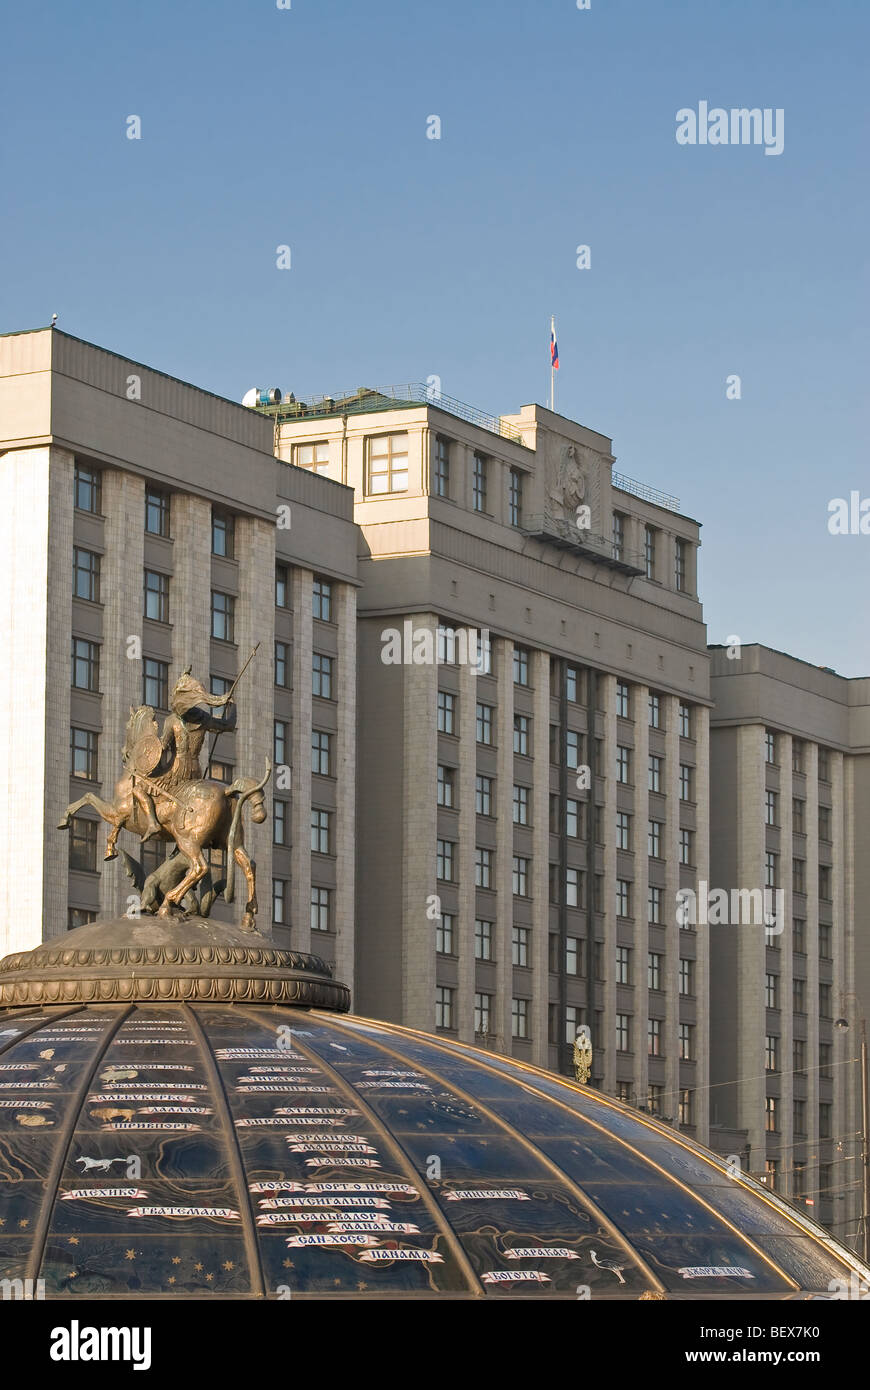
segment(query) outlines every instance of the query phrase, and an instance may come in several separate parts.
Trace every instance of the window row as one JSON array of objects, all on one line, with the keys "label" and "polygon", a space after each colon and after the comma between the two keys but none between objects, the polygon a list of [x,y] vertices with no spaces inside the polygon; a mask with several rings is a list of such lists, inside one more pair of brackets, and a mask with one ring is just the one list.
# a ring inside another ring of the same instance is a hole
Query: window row
[{"label": "window row", "polygon": [[[333,906],[334,894],[332,889],[313,885],[310,892],[310,931],[326,932],[334,930],[333,919]],[[277,925],[290,926],[290,881],[285,879],[275,878],[272,885],[273,891],[273,922]]]}]

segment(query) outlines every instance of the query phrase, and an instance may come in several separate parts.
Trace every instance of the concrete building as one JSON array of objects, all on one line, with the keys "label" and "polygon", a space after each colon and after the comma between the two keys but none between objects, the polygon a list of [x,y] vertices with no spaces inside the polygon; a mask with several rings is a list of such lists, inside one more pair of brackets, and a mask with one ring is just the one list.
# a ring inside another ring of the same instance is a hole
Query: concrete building
[{"label": "concrete building", "polygon": [[[23,949],[101,914],[123,913],[132,889],[118,862],[103,864],[104,824],[86,807],[67,836],[54,829],[66,806],[88,789],[111,799],[130,705],[148,703],[164,714],[173,681],[185,664],[216,693],[226,689],[257,642],[259,653],[239,692],[239,728],[221,735],[210,770],[217,779],[263,772],[267,756],[277,765],[269,791],[272,826],[251,827],[248,843],[257,862],[261,926],[279,940],[323,955],[345,979],[354,969],[354,842],[357,537],[350,490],[275,460],[271,422],[254,412],[58,331],[48,329],[0,336],[0,405],[5,659],[0,667],[0,771],[5,789],[0,822],[0,953]],[[147,863],[156,863],[154,843],[145,850]]]},{"label": "concrete building", "polygon": [[716,1127],[745,1132],[751,1170],[794,1201],[812,1202],[812,1214],[853,1245],[860,1211],[860,1120],[859,1025],[870,1001],[870,869],[866,848],[866,826],[870,817],[870,679],[849,680],[760,645],[712,649],[711,796],[711,887],[727,890],[782,890],[773,931],[744,919],[711,926],[711,1078],[712,1142],[726,1152],[734,1136],[719,1144]]},{"label": "concrete building", "polygon": [[357,925],[357,1009],[495,1048],[567,1072],[577,1025],[592,1029],[595,1085],[707,1135],[707,964],[705,935],[676,925],[676,893],[708,875],[708,660],[696,575],[699,529],[673,499],[615,473],[610,439],[535,405],[497,419],[415,387],[282,404],[272,409],[278,454],[287,462],[352,487],[360,532]]}]

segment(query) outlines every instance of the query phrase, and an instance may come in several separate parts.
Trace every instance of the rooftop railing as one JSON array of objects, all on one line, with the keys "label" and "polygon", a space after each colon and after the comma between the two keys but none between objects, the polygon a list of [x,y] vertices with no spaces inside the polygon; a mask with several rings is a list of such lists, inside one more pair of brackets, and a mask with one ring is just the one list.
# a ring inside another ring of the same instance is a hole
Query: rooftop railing
[{"label": "rooftop railing", "polygon": [[680,498],[665,493],[628,476],[613,472],[612,477],[613,486],[632,495],[656,505],[675,512],[680,512],[681,508]]},{"label": "rooftop railing", "polygon": [[412,383],[375,388],[361,388],[351,393],[335,395],[311,395],[304,401],[286,398],[278,405],[256,407],[263,413],[285,420],[348,414],[361,414],[412,406],[427,406],[439,409],[522,446],[527,447],[519,430],[505,421],[440,392],[424,383]]}]

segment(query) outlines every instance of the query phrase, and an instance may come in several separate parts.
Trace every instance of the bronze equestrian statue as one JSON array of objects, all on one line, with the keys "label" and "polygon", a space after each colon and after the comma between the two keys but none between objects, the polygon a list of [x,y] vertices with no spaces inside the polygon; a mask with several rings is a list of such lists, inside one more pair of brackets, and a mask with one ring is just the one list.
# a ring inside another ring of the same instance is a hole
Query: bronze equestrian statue
[{"label": "bronze equestrian statue", "polygon": [[[253,931],[257,909],[255,868],[244,845],[242,809],[250,801],[253,822],[264,823],[267,814],[263,792],[272,770],[269,760],[262,781],[240,776],[229,786],[204,778],[199,757],[206,734],[235,728],[234,685],[225,696],[212,696],[191,674],[189,665],[176,681],[169,703],[170,710],[160,734],[151,706],[131,707],[122,757],[126,772],[116,785],[114,801],[107,801],[90,791],[68,806],[58,828],[68,830],[73,816],[85,805],[92,806],[111,827],[104,858],[115,859],[117,836],[122,829],[138,834],[142,842],[156,837],[175,844],[178,852],[145,879],[137,862],[122,851],[127,870],[142,889],[141,910],[168,917],[182,908],[207,912],[215,895],[204,850],[213,848],[227,852],[227,876],[222,892],[227,903],[233,901],[236,864],[244,873],[249,894],[241,926]],[[203,880],[207,880],[202,901],[198,903],[193,891]],[[212,713],[222,708],[223,717]]]}]

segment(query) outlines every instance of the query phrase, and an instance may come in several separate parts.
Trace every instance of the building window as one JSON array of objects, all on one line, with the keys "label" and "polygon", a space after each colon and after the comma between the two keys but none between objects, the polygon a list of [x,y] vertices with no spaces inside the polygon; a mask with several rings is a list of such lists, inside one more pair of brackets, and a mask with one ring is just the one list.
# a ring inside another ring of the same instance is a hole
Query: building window
[{"label": "building window", "polygon": [[484,514],[487,509],[487,483],[488,461],[483,455],[475,452],[473,456],[473,473],[472,482],[473,510]]},{"label": "building window", "polygon": [[819,1106],[819,1137],[823,1139],[831,1138],[832,1134],[831,1120],[832,1112],[832,1106],[828,1103],[821,1103]]},{"label": "building window", "polygon": [[333,698],[333,658],[316,652],[312,656],[312,695],[329,700]]},{"label": "building window", "polygon": [[456,695],[439,689],[437,697],[437,729],[439,733],[454,735],[456,731],[455,727]]},{"label": "building window", "polygon": [[625,526],[625,518],[623,514],[614,511],[612,518],[612,559],[619,561],[623,560],[624,556]]},{"label": "building window", "polygon": [[690,866],[693,862],[693,845],[692,843],[693,833],[690,829],[684,828],[680,828],[679,835],[679,860],[680,864]]},{"label": "building window", "polygon": [[818,949],[820,959],[829,960],[833,960],[832,945],[832,928],[830,924],[820,923],[818,927]]},{"label": "building window", "polygon": [[679,963],[679,991],[680,995],[689,996],[694,994],[694,960],[686,958],[680,958]]},{"label": "building window", "polygon": [[453,1029],[454,1001],[455,990],[449,987],[437,986],[435,993],[435,1004],[436,1028],[443,1029]]},{"label": "building window", "polygon": [[443,807],[450,808],[454,807],[455,772],[453,768],[438,764],[437,773],[437,804]]},{"label": "building window", "polygon": [[768,764],[775,765],[777,752],[776,741],[777,736],[772,730],[765,730],[765,759]]},{"label": "building window", "polygon": [[689,1023],[680,1023],[678,1031],[679,1053],[680,1060],[689,1061],[694,1060],[694,1049],[693,1026]]},{"label": "building window", "polygon": [[97,850],[97,821],[74,815],[70,823],[69,869],[87,872],[97,872],[96,854]]},{"label": "building window", "polygon": [[97,757],[98,741],[98,733],[73,726],[70,731],[70,743],[71,755],[70,770],[71,776],[96,782],[98,775],[98,761]]},{"label": "building window", "polygon": [[580,680],[579,673],[576,667],[568,665],[565,669],[565,685],[566,699],[572,703],[578,703],[579,699],[579,684]]},{"label": "building window", "polygon": [[765,854],[765,886],[768,888],[776,888],[778,876],[778,855],[774,852],[768,850]]},{"label": "building window", "polygon": [[484,992],[476,992],[474,999],[474,1027],[476,1035],[490,1035],[492,995]]},{"label": "building window", "polygon": [[476,742],[483,745],[491,746],[493,742],[493,716],[494,710],[492,706],[477,701],[476,710]]},{"label": "building window", "polygon": [[578,868],[566,867],[566,906],[580,908],[585,907],[584,894],[584,872]]},{"label": "building window", "polygon": [[293,461],[295,465],[316,473],[322,473],[327,471],[329,466],[329,441],[316,441],[314,442],[294,445],[293,452]]},{"label": "building window", "polygon": [[631,817],[629,813],[623,812],[617,812],[616,819],[616,840],[617,848],[621,850],[629,851],[631,847]]},{"label": "building window", "polygon": [[275,570],[275,603],[276,607],[285,608],[289,608],[289,594],[290,590],[288,572],[288,567],[282,564],[278,564]]},{"label": "building window", "polygon": [[74,491],[74,505],[76,509],[98,515],[101,513],[101,474],[99,470],[88,468],[76,463],[75,468]]},{"label": "building window", "polygon": [[565,970],[568,975],[576,976],[582,974],[581,951],[581,942],[579,938],[568,936],[566,940],[565,951]]},{"label": "building window", "polygon": [[826,982],[820,982],[818,987],[819,991],[819,1014],[822,1019],[830,1019],[832,1015],[831,999],[832,993],[832,987],[830,983]]},{"label": "building window", "polygon": [[765,1041],[765,1070],[769,1072],[776,1072],[779,1068],[779,1036],[767,1034]]},{"label": "building window", "polygon": [[477,918],[475,922],[475,959],[490,961],[492,958],[493,922]]},{"label": "building window", "polygon": [[515,784],[513,788],[513,824],[529,825],[529,793],[530,789],[526,786]]},{"label": "building window", "polygon": [[648,954],[648,989],[653,990],[662,990],[662,962],[663,958],[660,953],[650,951]]},{"label": "building window", "polygon": [[[512,889],[514,896],[529,897],[529,886],[528,882],[530,861],[527,857],[514,855],[512,869]],[[488,882],[477,886],[490,886]]]},{"label": "building window", "polygon": [[820,900],[828,902],[832,901],[832,870],[830,865],[820,865],[818,871],[818,893]]},{"label": "building window", "polygon": [[78,908],[68,908],[67,917],[67,930],[73,930],[78,927],[92,923],[96,920],[96,911]]},{"label": "building window", "polygon": [[661,858],[662,837],[663,823],[651,819],[648,823],[648,857]]},{"label": "building window", "polygon": [[234,558],[234,518],[231,514],[213,507],[212,512],[212,553],[217,556],[230,559]]},{"label": "building window", "polygon": [[331,929],[332,913],[332,890],[325,887],[312,886],[310,902],[310,926],[312,931],[327,931]]},{"label": "building window", "polygon": [[625,1013],[617,1013],[615,1021],[616,1023],[616,1051],[624,1053],[631,1052],[631,1016]]},{"label": "building window", "polygon": [[508,503],[508,521],[511,526],[519,528],[522,524],[523,473],[519,470],[511,468],[509,472]]},{"label": "building window", "polygon": [[675,542],[675,587],[677,591],[684,592],[687,586],[687,567],[686,563],[687,555],[687,544],[683,539],[677,538]]},{"label": "building window", "polygon": [[806,1102],[802,1099],[797,1099],[793,1101],[793,1127],[795,1134],[806,1135]]},{"label": "building window", "polygon": [[212,695],[221,696],[228,694],[234,682],[228,678],[212,674],[210,677],[210,692]]},{"label": "building window", "polygon": [[818,780],[826,783],[830,782],[830,763],[829,750],[826,748],[819,747],[818,752]]},{"label": "building window", "polygon": [[520,967],[528,967],[530,963],[529,957],[530,929],[515,925],[512,930],[512,965]]},{"label": "building window", "polygon": [[648,890],[648,923],[659,925],[662,921],[662,912],[663,888],[653,885],[649,885]]},{"label": "building window", "polygon": [[650,1115],[655,1116],[661,1116],[662,1112],[663,1089],[661,1085],[649,1084],[647,1088],[647,1110]]},{"label": "building window", "polygon": [[616,686],[616,711],[617,717],[628,719],[630,716],[630,692],[628,684],[623,682],[618,682]]},{"label": "building window", "polygon": [[274,682],[277,687],[289,689],[291,676],[290,644],[282,641],[276,641],[274,645]]},{"label": "building window", "polygon": [[820,840],[830,843],[832,839],[831,828],[831,807],[820,805],[818,808],[818,834]]},{"label": "building window", "polygon": [[312,774],[327,777],[331,776],[331,757],[332,747],[331,743],[332,735],[327,732],[319,730],[312,730],[311,744],[312,760],[311,770]]},{"label": "building window", "polygon": [[661,722],[661,702],[659,694],[650,693],[648,700],[648,720],[650,728],[659,729],[662,727]]},{"label": "building window", "polygon": [[794,738],[792,742],[792,769],[794,773],[804,774],[805,770],[805,744],[803,740]]},{"label": "building window", "polygon": [[168,709],[169,693],[169,668],[167,663],[145,657],[143,661],[143,704],[162,710]]},{"label": "building window", "polygon": [[615,980],[617,984],[626,985],[631,985],[631,949],[626,946],[617,946],[615,957]]},{"label": "building window", "polygon": [[648,525],[644,527],[644,556],[646,577],[651,580],[656,578],[656,530]]},{"label": "building window", "polygon": [[513,997],[512,1002],[512,1037],[520,1039],[528,1039],[529,1035],[528,1014],[528,1006],[529,1002],[527,999]]},{"label": "building window", "polygon": [[437,496],[449,498],[450,492],[450,445],[448,440],[441,436],[435,436],[435,446],[433,480],[433,493]]},{"label": "building window", "polygon": [[436,876],[438,880],[452,883],[454,876],[455,843],[444,839],[438,839],[436,847]]},{"label": "building window", "polygon": [[515,754],[527,756],[529,751],[529,740],[531,720],[529,716],[518,714],[514,714],[513,750]]},{"label": "building window", "polygon": [[327,855],[331,853],[331,843],[332,813],[323,809],[312,808],[311,815],[311,842],[310,846],[313,853],[318,853]]},{"label": "building window", "polygon": [[218,591],[212,591],[212,628],[211,632],[212,638],[230,643],[235,642],[234,629],[235,607],[235,599],[232,595]]},{"label": "building window", "polygon": [[806,890],[806,862],[801,859],[793,859],[793,882],[792,887],[794,893],[805,894]]},{"label": "building window", "polygon": [[[574,798],[566,798],[565,807],[565,832],[568,837],[573,839],[582,838],[582,803]],[[554,808],[555,813],[553,817],[553,829],[555,834],[558,828],[558,812],[559,800],[558,796],[553,796],[550,803]]]},{"label": "building window", "polygon": [[569,728],[566,732],[566,764],[569,769],[575,770],[582,765],[582,734],[578,731]]},{"label": "building window", "polygon": [[631,883],[623,879],[616,879],[616,912],[618,917],[630,917],[630,905]]},{"label": "building window", "polygon": [[679,1100],[678,1121],[681,1126],[692,1126],[694,1123],[694,1092],[688,1088],[681,1088],[679,1094]]},{"label": "building window", "polygon": [[170,533],[169,529],[170,517],[170,501],[169,494],[148,486],[145,493],[145,532],[168,539]]},{"label": "building window", "polygon": [[289,725],[287,721],[275,720],[273,724],[273,762],[279,766],[288,764],[289,736]]},{"label": "building window", "polygon": [[692,737],[692,712],[691,707],[687,704],[680,702],[679,707],[679,733],[681,737],[688,739]]},{"label": "building window", "polygon": [[220,761],[214,761],[209,764],[208,774],[211,780],[228,785],[234,780],[234,769],[232,764]]},{"label": "building window", "polygon": [[273,902],[272,915],[274,924],[287,925],[287,881],[282,879],[273,879],[272,885],[273,891]]},{"label": "building window", "polygon": [[801,1038],[795,1038],[793,1041],[793,1047],[792,1051],[793,1059],[793,1069],[796,1075],[806,1075],[806,1040]]},{"label": "building window", "polygon": [[406,432],[396,434],[370,437],[367,441],[368,457],[368,482],[367,491],[369,495],[379,495],[408,491],[408,436]]},{"label": "building window", "polygon": [[165,624],[169,622],[169,591],[170,579],[168,575],[146,569],[144,573],[144,617],[153,621]]},{"label": "building window", "polygon": [[631,757],[631,749],[622,745],[617,745],[616,752],[616,782],[624,784],[630,784]]},{"label": "building window", "polygon": [[101,556],[97,553],[78,547],[73,548],[73,597],[96,603],[100,603],[100,572]]},{"label": "building window", "polygon": [[[792,829],[795,834],[805,834],[805,813],[806,803],[803,799],[793,798],[792,805]],[[775,793],[767,793],[768,798],[775,795]],[[776,824],[770,820],[769,824]]]},{"label": "building window", "polygon": [[765,794],[765,824],[771,826],[776,826],[778,822],[776,818],[777,810],[777,793],[768,789]]},{"label": "building window", "polygon": [[661,1056],[661,1040],[662,1024],[660,1019],[656,1018],[648,1018],[648,1056]]},{"label": "building window", "polygon": [[690,802],[693,800],[693,769],[692,765],[680,764],[679,769],[679,797],[681,801]]},{"label": "building window", "polygon": [[332,583],[326,580],[317,578],[313,581],[312,598],[312,619],[328,622],[333,622],[333,604]]},{"label": "building window", "polygon": [[661,792],[662,776],[662,766],[663,760],[660,756],[654,755],[649,755],[648,764],[648,790],[654,792]]},{"label": "building window", "polygon": [[475,789],[475,807],[477,815],[492,816],[493,779],[487,776],[478,774],[476,778]]},{"label": "building window", "polygon": [[523,647],[515,646],[513,652],[513,678],[515,684],[528,687],[529,683],[529,650]]},{"label": "building window", "polygon": [[[779,1183],[779,1160],[775,1159],[765,1159],[765,1171],[763,1179],[764,1184],[773,1191],[777,1191]],[[769,1125],[765,1126],[770,1129]]]},{"label": "building window", "polygon": [[454,927],[455,921],[453,913],[443,913],[440,918],[436,918],[436,953],[444,955],[452,955],[454,951]]},{"label": "building window", "polygon": [[778,1009],[778,975],[768,972],[765,976],[765,1007],[769,1009]]},{"label": "building window", "polygon": [[288,839],[289,819],[288,813],[289,803],[283,800],[275,799],[273,803],[273,843],[278,846],[285,846],[289,843]]}]

